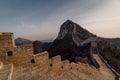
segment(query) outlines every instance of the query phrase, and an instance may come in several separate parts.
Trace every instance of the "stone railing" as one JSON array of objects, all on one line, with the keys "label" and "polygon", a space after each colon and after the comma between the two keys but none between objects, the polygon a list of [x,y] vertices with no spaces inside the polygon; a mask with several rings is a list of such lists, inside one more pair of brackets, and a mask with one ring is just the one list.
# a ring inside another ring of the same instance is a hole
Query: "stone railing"
[{"label": "stone railing", "polygon": [[108,63],[100,54],[97,47],[96,48],[97,53],[100,58],[105,64],[113,73],[115,76],[115,80],[120,80],[120,75],[117,71],[116,73],[116,70],[111,67]]},{"label": "stone railing", "polygon": [[90,56],[92,64],[97,68],[99,68],[100,67],[96,60],[95,60],[93,56],[94,52],[93,51],[93,47],[91,47],[90,50]]}]

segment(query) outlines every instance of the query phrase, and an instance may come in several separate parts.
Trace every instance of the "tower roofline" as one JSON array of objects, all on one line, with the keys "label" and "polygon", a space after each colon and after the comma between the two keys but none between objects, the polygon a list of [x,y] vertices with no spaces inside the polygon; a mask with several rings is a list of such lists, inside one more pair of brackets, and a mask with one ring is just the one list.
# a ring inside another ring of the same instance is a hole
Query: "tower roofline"
[{"label": "tower roofline", "polygon": [[0,32],[0,35],[4,35],[13,34],[12,32]]}]

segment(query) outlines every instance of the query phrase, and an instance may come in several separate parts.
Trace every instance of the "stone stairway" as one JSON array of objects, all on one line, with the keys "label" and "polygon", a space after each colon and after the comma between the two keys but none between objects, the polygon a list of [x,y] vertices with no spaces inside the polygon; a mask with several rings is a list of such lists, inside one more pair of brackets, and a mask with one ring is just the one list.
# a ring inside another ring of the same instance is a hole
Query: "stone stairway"
[{"label": "stone stairway", "polygon": [[22,74],[22,67],[16,67],[18,68],[14,68],[12,78],[12,80],[22,80],[21,76]]},{"label": "stone stairway", "polygon": [[0,71],[0,80],[11,80],[12,75],[13,71],[13,65],[11,64],[5,65],[1,65],[0,63],[0,68],[1,66]]},{"label": "stone stairway", "polygon": [[[38,68],[29,68],[17,67],[13,67],[13,65],[11,64],[3,65],[0,61],[0,80],[115,80],[111,78],[112,77],[108,78],[107,79],[106,74],[105,76],[102,74],[92,74],[88,73],[90,72],[86,73],[82,71],[81,71],[82,69],[85,70],[81,67],[80,68],[81,70],[73,70],[66,72],[63,71],[62,73],[61,71],[56,73],[55,74],[50,71],[42,71]],[[88,70],[89,68],[91,72],[91,70],[89,67]]]},{"label": "stone stairway", "polygon": [[[38,69],[34,70],[30,68],[26,68],[18,67],[16,68],[15,68],[13,72],[12,79],[10,80],[43,80],[43,78],[44,76],[40,74],[44,74],[46,76],[45,74]],[[46,78],[47,80],[47,77]]]},{"label": "stone stairway", "polygon": [[0,80],[38,80],[38,79],[39,77],[40,79],[39,80],[41,80],[41,78],[40,77],[44,75],[40,75],[42,74],[39,69],[24,68],[20,67],[13,67],[13,65],[11,64],[3,65],[2,61],[1,63],[0,61]]},{"label": "stone stairway", "polygon": [[105,74],[103,75],[107,77],[105,77],[106,79],[107,80],[115,80],[115,75],[114,74],[106,65],[100,58],[98,54],[95,54],[93,55],[96,60],[99,64],[100,66],[99,71],[103,74]]}]

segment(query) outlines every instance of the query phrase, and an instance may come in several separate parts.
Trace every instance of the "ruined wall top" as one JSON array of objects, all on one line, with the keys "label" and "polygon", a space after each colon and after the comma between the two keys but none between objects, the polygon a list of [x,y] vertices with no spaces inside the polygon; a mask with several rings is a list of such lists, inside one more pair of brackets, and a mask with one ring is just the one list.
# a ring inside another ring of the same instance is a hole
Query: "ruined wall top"
[{"label": "ruined wall top", "polygon": [[15,47],[14,36],[15,35],[11,32],[0,32],[0,41],[1,47],[10,47],[8,48],[12,47]]},{"label": "ruined wall top", "polygon": [[0,32],[0,35],[13,35],[13,33],[11,32]]}]

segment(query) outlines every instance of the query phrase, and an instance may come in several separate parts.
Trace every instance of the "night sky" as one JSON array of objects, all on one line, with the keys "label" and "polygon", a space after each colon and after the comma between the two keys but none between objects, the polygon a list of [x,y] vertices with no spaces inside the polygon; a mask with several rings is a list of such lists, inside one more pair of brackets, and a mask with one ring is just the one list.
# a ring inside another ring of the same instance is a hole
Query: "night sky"
[{"label": "night sky", "polygon": [[0,0],[0,32],[13,32],[15,36],[15,38],[20,37],[21,37],[33,40],[40,40],[55,39],[58,34],[60,27],[62,23],[69,19],[77,23],[91,32],[98,35],[98,36],[110,38],[120,37],[120,0]]}]

